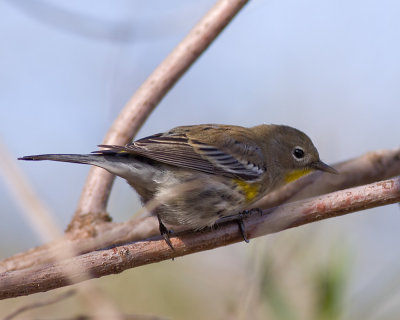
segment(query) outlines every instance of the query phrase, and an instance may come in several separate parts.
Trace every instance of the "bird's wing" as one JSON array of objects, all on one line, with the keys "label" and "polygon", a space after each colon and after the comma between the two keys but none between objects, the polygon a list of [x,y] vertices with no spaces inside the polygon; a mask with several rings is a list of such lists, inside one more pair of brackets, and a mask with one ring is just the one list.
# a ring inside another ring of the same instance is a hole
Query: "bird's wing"
[{"label": "bird's wing", "polygon": [[99,145],[111,151],[132,153],[174,166],[186,168],[212,174],[220,175],[247,180],[257,180],[265,170],[262,164],[262,159],[258,159],[252,151],[251,158],[256,161],[241,160],[247,158],[244,156],[250,152],[248,146],[235,139],[234,154],[229,152],[229,145],[222,148],[212,144],[203,142],[200,135],[197,140],[195,136],[193,137],[181,130],[172,130],[167,133],[161,134],[156,134],[133,142],[123,146]]}]

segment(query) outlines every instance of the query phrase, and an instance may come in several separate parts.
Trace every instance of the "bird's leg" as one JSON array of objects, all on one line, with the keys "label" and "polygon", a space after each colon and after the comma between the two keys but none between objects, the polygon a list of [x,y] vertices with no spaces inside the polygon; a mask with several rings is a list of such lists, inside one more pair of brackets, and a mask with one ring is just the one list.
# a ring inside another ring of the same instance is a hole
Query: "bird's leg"
[{"label": "bird's leg", "polygon": [[251,212],[249,210],[245,210],[239,213],[237,221],[239,226],[239,229],[244,241],[247,243],[249,243],[249,241],[245,232],[245,227],[243,222],[243,218]]},{"label": "bird's leg", "polygon": [[174,249],[170,240],[169,234],[172,233],[166,227],[163,223],[159,215],[157,213],[157,216],[159,224],[159,229],[160,233],[163,237],[165,241],[169,246],[173,251]]},{"label": "bird's leg", "polygon": [[243,222],[243,218],[249,214],[258,213],[262,214],[262,210],[258,208],[253,208],[249,210],[245,210],[239,213],[239,216],[237,220],[241,234],[243,238],[246,243],[249,243],[249,241],[245,232],[245,228]]},{"label": "bird's leg", "polygon": [[247,243],[249,243],[249,239],[248,241],[245,231],[245,228],[243,222],[243,217],[241,217],[243,216],[239,217],[237,221],[239,226],[240,232],[242,236],[244,241]]}]

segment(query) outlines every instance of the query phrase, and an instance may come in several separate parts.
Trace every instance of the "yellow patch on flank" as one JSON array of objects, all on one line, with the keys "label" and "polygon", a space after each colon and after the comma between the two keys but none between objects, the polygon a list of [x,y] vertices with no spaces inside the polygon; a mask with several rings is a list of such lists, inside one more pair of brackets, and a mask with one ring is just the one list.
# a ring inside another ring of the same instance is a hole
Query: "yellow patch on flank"
[{"label": "yellow patch on flank", "polygon": [[288,183],[292,182],[311,172],[313,170],[311,169],[299,169],[291,171],[287,174],[286,174],[285,178],[285,182]]},{"label": "yellow patch on flank", "polygon": [[251,184],[239,179],[235,179],[233,180],[240,189],[244,192],[246,199],[247,203],[251,201],[259,195],[260,185],[261,184],[255,183]]}]

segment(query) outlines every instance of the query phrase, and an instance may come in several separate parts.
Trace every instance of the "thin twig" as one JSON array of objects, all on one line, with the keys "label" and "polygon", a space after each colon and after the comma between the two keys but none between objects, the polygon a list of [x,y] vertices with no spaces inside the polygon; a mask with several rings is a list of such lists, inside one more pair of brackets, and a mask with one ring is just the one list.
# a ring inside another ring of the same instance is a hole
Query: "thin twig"
[{"label": "thin twig", "polygon": [[58,238],[62,237],[63,233],[53,217],[50,211],[37,195],[20,168],[16,163],[15,159],[11,156],[2,140],[0,138],[0,173],[3,177],[8,189],[15,199],[15,203],[21,207],[21,211],[24,215],[28,223],[30,223],[37,236],[44,242],[53,241]]},{"label": "thin twig", "polygon": [[[174,258],[192,253],[211,249],[242,241],[237,223],[229,222],[218,227],[214,230],[202,232],[186,232],[170,238],[175,250],[171,250],[164,240],[159,238],[146,241],[142,241],[105,250],[96,251],[66,260],[61,263],[55,263],[19,271],[8,272],[0,275],[0,299],[14,297],[54,289],[70,284],[63,271],[67,265],[79,263],[83,268],[80,272],[88,272],[95,278],[111,274],[119,273],[127,269]],[[295,202],[266,210],[264,215],[253,214],[245,219],[245,226],[248,237],[252,238],[277,232],[304,224],[379,206],[400,202],[400,176],[392,179],[340,191],[314,198]],[[75,281],[81,277],[78,272],[75,276]]]},{"label": "thin twig", "polygon": [[[42,240],[48,241],[62,238],[63,234],[62,230],[56,224],[51,213],[38,197],[21,171],[7,151],[5,145],[2,144],[0,139],[0,173],[2,173],[5,181],[11,192],[17,200],[16,202],[22,207],[25,216],[32,226],[32,228]],[[113,315],[116,320],[119,316],[119,311],[115,306],[98,288],[94,288],[92,283],[88,282],[78,287],[85,301],[92,306],[93,310],[99,311],[99,309]],[[52,262],[59,262],[80,254],[76,247],[71,246],[68,242],[63,241],[64,245],[62,250],[43,252],[44,258]],[[77,273],[80,267],[79,265],[70,265],[64,269],[64,274],[68,277]],[[81,273],[82,279],[77,282],[90,279],[90,275],[85,272]],[[103,319],[100,315],[96,319]],[[69,279],[71,284],[73,283],[70,277]],[[99,302],[99,307],[95,305]]]},{"label": "thin twig", "polygon": [[46,306],[57,303],[70,297],[76,294],[76,290],[72,289],[71,289],[55,297],[51,297],[50,299],[44,301],[32,303],[33,304],[26,305],[16,310],[10,314],[3,318],[3,320],[10,320],[14,318],[24,312],[34,309]]},{"label": "thin twig", "polygon": [[[249,0],[220,0],[214,6],[159,66],[153,72],[130,99],[113,124],[104,139],[102,144],[115,144],[122,145],[127,143],[136,133],[155,107],[165,95],[183,74],[207,48],[245,4]],[[106,207],[114,176],[101,168],[92,168],[84,186],[76,212],[69,226],[68,231],[74,231],[86,228],[98,223],[110,221],[106,211]],[[85,237],[88,233],[84,229],[82,233],[75,233],[75,237]]]}]

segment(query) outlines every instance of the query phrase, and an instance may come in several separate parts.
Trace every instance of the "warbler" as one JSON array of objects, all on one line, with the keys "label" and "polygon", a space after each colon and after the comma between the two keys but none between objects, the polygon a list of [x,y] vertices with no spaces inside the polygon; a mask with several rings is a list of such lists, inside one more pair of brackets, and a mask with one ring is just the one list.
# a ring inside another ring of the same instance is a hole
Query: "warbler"
[{"label": "warbler", "polygon": [[125,179],[137,192],[144,203],[154,199],[160,202],[155,211],[159,221],[161,232],[169,245],[168,230],[164,224],[175,226],[182,225],[195,230],[214,225],[220,218],[236,214],[248,208],[256,201],[273,190],[314,170],[319,170],[337,174],[336,170],[321,161],[317,150],[308,136],[302,132],[289,126],[264,124],[248,128],[232,125],[204,124],[176,127],[164,133],[155,134],[132,142],[124,146],[110,145],[99,145],[103,150],[95,151],[90,154],[49,154],[25,156],[19,160],[48,160],[95,165]]}]

